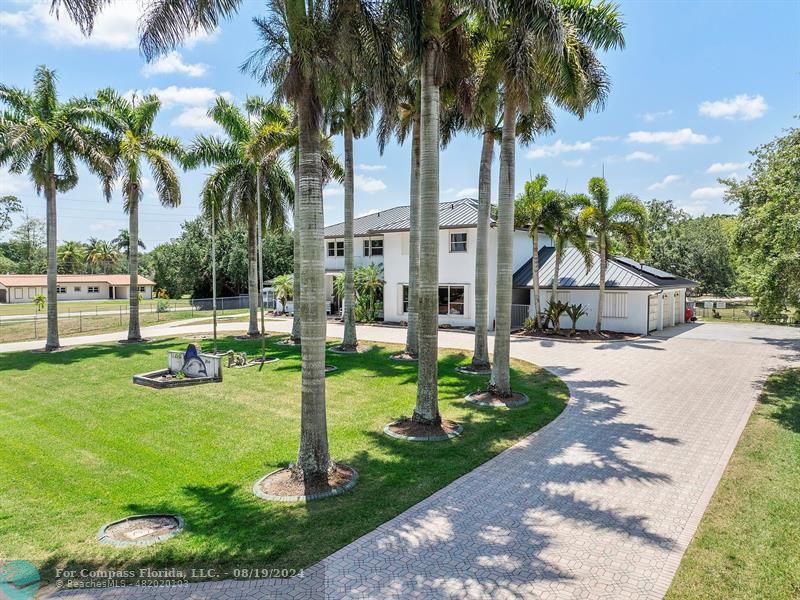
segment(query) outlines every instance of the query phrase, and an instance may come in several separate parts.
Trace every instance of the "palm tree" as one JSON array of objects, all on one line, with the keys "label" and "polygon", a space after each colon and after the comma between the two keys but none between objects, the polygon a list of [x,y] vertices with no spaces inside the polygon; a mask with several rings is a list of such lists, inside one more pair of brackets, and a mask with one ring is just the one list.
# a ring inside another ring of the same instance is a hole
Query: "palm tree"
[{"label": "palm tree", "polygon": [[114,245],[108,241],[96,238],[90,238],[87,244],[86,255],[86,262],[90,267],[92,273],[100,272],[105,273],[109,273],[118,263],[120,256]]},{"label": "palm tree", "polygon": [[[258,315],[259,296],[258,231],[266,224],[273,228],[282,228],[286,223],[288,211],[294,200],[294,181],[280,159],[280,154],[286,150],[292,131],[291,116],[284,107],[251,98],[247,104],[254,122],[241,110],[223,98],[218,98],[208,114],[225,132],[227,140],[216,136],[198,136],[189,147],[185,161],[186,167],[211,166],[215,169],[207,178],[203,186],[202,203],[204,211],[209,216],[224,217],[230,226],[243,221],[247,223],[248,239],[248,277],[249,317],[248,336],[259,336]],[[258,222],[259,207],[256,200],[260,192],[262,223]]]},{"label": "palm tree", "polygon": [[646,244],[646,234],[647,212],[645,206],[635,195],[629,194],[620,195],[611,204],[606,179],[599,177],[593,177],[588,184],[590,204],[582,209],[579,215],[581,225],[591,231],[596,236],[596,245],[600,260],[599,275],[599,291],[595,331],[599,334],[602,330],[602,319],[604,304],[605,283],[609,245],[612,240],[620,242],[630,252],[642,249]]},{"label": "palm tree", "polygon": [[514,207],[513,196],[516,134],[519,116],[527,114],[536,118],[537,112],[546,111],[548,99],[581,117],[591,108],[602,106],[607,94],[608,82],[604,68],[595,56],[594,49],[608,50],[623,45],[622,24],[615,6],[609,3],[567,2],[518,2],[504,6],[499,25],[493,33],[499,42],[493,45],[493,60],[503,72],[503,124],[500,161],[500,177],[498,199],[498,241],[497,264],[495,357],[489,389],[501,397],[511,396],[510,375],[510,340]]},{"label": "palm tree", "polygon": [[59,267],[59,272],[67,274],[79,273],[86,261],[86,251],[85,247],[81,242],[75,241],[67,241],[58,247],[57,256]]},{"label": "palm tree", "polygon": [[525,183],[525,190],[516,200],[514,210],[515,226],[521,228],[527,228],[532,244],[532,256],[531,260],[534,303],[534,322],[537,329],[541,328],[542,324],[540,318],[542,313],[539,282],[539,229],[551,229],[557,207],[557,192],[545,189],[549,180],[544,174],[539,174],[533,179]]},{"label": "palm tree", "polygon": [[554,212],[553,219],[545,225],[545,229],[550,235],[554,244],[554,272],[551,293],[551,302],[556,302],[559,279],[560,264],[568,244],[575,248],[583,257],[587,272],[591,269],[593,257],[589,244],[586,227],[582,224],[578,216],[579,211],[591,204],[589,198],[584,194],[571,194],[560,192],[555,195]]},{"label": "palm tree", "polygon": [[360,297],[366,297],[368,302],[367,312],[371,320],[375,318],[376,313],[375,304],[378,295],[383,292],[383,288],[385,284],[383,277],[383,265],[379,263],[371,263],[361,267],[355,271],[355,286]]},{"label": "palm tree", "polygon": [[[126,259],[129,257],[130,241],[130,237],[128,229],[120,229],[117,236],[111,240],[118,250],[125,255]],[[146,246],[141,239],[138,242],[138,248],[146,251]]]},{"label": "palm tree", "polygon": [[281,304],[285,314],[287,301],[293,297],[294,281],[294,275],[285,274],[275,277],[272,281],[272,286],[274,290],[276,298]]},{"label": "palm tree", "polygon": [[[153,131],[153,125],[162,103],[156,95],[146,95],[139,99],[135,95],[130,99],[122,96],[110,87],[97,92],[98,114],[100,119],[106,126],[115,140],[109,151],[109,157],[121,181],[124,209],[129,219],[127,246],[129,281],[129,325],[127,342],[142,342],[139,313],[138,257],[139,243],[139,207],[142,197],[143,175],[143,162],[147,166],[154,181],[159,201],[164,207],[177,207],[181,201],[181,192],[178,178],[170,159],[180,161],[183,157],[183,151],[177,138],[160,135]],[[112,242],[119,247],[118,239]]]},{"label": "palm tree", "polygon": [[[111,166],[101,150],[106,141],[102,134],[89,126],[92,110],[85,101],[75,100],[60,102],[57,94],[55,72],[41,65],[35,70],[33,91],[0,84],[0,101],[7,109],[0,120],[0,166],[9,165],[10,172],[18,174],[28,171],[38,194],[44,189],[46,202],[47,244],[47,310],[48,330],[45,351],[53,351],[59,347],[57,297],[57,220],[56,201],[57,193],[71,190],[78,182],[76,159],[82,160],[93,173],[108,177],[111,172]],[[110,186],[104,185],[103,190],[106,198],[110,197]]]}]

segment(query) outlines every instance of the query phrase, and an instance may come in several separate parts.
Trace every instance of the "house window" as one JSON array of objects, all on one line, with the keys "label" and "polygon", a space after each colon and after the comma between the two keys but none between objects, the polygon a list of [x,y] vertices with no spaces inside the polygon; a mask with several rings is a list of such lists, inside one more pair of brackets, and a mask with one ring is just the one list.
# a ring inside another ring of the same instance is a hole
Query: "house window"
[{"label": "house window", "polygon": [[465,313],[465,288],[462,286],[441,286],[438,291],[439,307],[439,315],[458,315],[463,316]]},{"label": "house window", "polygon": [[467,232],[462,232],[460,233],[450,233],[450,253],[461,252],[467,252]]},{"label": "house window", "polygon": [[57,294],[65,294],[66,292],[66,287],[63,287],[59,286],[55,289],[57,290]]},{"label": "house window", "polygon": [[628,294],[625,292],[606,292],[603,299],[604,303],[602,316],[605,318],[627,318],[627,300]]},{"label": "house window", "polygon": [[402,289],[402,313],[405,314],[409,312],[409,286],[404,285]]},{"label": "house window", "polygon": [[139,285],[138,290],[140,293],[144,293],[145,291],[145,286],[140,286]]},{"label": "house window", "polygon": [[381,239],[379,240],[364,240],[364,256],[383,256],[383,240]]},{"label": "house window", "polygon": [[344,241],[339,241],[333,242],[328,242],[328,257],[343,257],[345,253],[344,250]]},{"label": "house window", "polygon": [[87,292],[90,293],[99,293],[99,286],[88,286],[87,288]]},{"label": "house window", "polygon": [[74,286],[74,292],[78,292],[78,293],[82,291],[82,290],[81,286]]},{"label": "house window", "polygon": [[22,288],[14,288],[14,295],[15,299],[22,299],[23,297],[23,292]]}]

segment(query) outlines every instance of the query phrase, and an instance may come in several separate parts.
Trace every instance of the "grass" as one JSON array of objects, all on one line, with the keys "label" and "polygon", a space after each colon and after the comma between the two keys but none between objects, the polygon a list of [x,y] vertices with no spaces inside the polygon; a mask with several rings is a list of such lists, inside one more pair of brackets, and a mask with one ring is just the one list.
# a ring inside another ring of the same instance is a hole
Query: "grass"
[{"label": "grass", "polygon": [[[127,308],[129,302],[126,298],[122,300],[72,301],[59,301],[59,314],[68,314],[81,312],[86,313],[98,311],[104,311],[119,310],[120,307]],[[35,303],[14,304],[0,304],[0,316],[25,315],[37,313]],[[191,299],[169,299],[170,309],[185,307],[190,307]],[[156,309],[159,299],[141,299],[140,303],[141,309]]]},{"label": "grass", "polygon": [[711,598],[742,599],[800,599],[800,369],[789,369],[772,375],[768,380],[759,402],[745,429],[717,490],[683,559],[667,596],[670,600]]},{"label": "grass", "polygon": [[[97,315],[89,314],[80,316],[63,314],[59,314],[59,335],[65,337],[90,333],[95,334],[119,331],[127,331],[128,325],[128,313],[122,312],[117,315]],[[47,320],[45,314],[35,321],[31,320],[12,320],[0,322],[0,343],[23,341],[47,338]],[[167,322],[208,315],[208,311],[189,311],[183,311],[158,313],[154,312],[140,312],[140,323],[142,327]]]},{"label": "grass", "polygon": [[[0,354],[0,552],[0,556],[26,558],[39,566],[45,581],[53,581],[55,568],[204,567],[226,572],[245,567],[299,569],[310,565],[390,519],[554,419],[563,410],[568,398],[567,388],[557,377],[529,363],[513,361],[512,385],[532,399],[525,407],[508,411],[477,409],[466,404],[461,397],[485,384],[485,378],[455,374],[454,367],[468,362],[467,355],[443,350],[440,360],[440,389],[442,414],[465,425],[463,437],[434,445],[398,441],[381,434],[384,423],[414,410],[416,364],[387,360],[398,347],[378,346],[359,356],[328,355],[327,362],[339,368],[326,377],[330,447],[334,459],[353,465],[361,473],[358,485],[348,494],[305,505],[263,502],[250,491],[256,479],[295,460],[298,443],[300,369],[299,348],[278,346],[272,337],[267,350],[283,359],[262,369],[226,370],[224,383],[159,391],[131,384],[131,375],[164,367],[166,350],[184,347],[187,340],[167,339],[140,346],[101,345],[78,347],[50,355],[27,353]],[[184,516],[187,530],[163,544],[139,549],[117,549],[96,543],[95,534],[102,524],[134,513],[173,512]],[[224,339],[220,348],[256,352],[260,343]]]}]

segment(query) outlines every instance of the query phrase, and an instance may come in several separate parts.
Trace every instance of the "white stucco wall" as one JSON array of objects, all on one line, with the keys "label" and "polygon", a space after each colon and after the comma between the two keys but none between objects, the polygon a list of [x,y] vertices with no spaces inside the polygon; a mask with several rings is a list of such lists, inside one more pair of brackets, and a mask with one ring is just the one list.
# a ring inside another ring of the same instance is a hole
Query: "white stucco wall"
[{"label": "white stucco wall", "polygon": [[[383,236],[374,236],[370,238],[360,237],[354,237],[354,263],[357,268],[372,262],[379,263],[384,262],[384,257],[379,255],[377,256],[364,256],[364,240],[376,240],[383,239]],[[345,262],[344,256],[339,257],[337,256],[332,257],[328,256],[328,242],[344,242],[343,238],[331,238],[325,240],[324,244],[325,260],[325,271],[344,271]],[[386,243],[384,238],[384,256],[386,253]]]},{"label": "white stucco wall", "polygon": [[[65,287],[67,292],[56,295],[59,301],[106,300],[110,299],[109,284],[100,282],[96,283],[76,282],[60,283],[59,287]],[[36,295],[41,294],[47,296],[47,286],[14,286],[6,288],[0,285],[6,290],[6,303],[32,303]],[[128,286],[116,286],[116,299],[128,299]],[[143,285],[142,298],[147,299],[153,298],[153,285]],[[98,293],[88,292],[88,287],[98,287]],[[80,291],[75,290],[80,287]]]}]

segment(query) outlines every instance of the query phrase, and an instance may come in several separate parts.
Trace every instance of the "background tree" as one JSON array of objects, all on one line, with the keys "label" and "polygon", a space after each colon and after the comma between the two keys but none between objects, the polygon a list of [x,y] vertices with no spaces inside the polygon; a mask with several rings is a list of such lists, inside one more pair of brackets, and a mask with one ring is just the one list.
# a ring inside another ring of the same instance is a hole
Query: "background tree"
[{"label": "background tree", "polygon": [[114,245],[109,241],[97,238],[90,238],[86,247],[86,263],[89,267],[91,273],[99,273],[108,274],[114,271],[120,259],[119,253]]},{"label": "background tree", "polygon": [[22,212],[22,205],[18,198],[12,195],[7,195],[0,197],[0,234],[11,229],[13,221],[13,214]]},{"label": "background tree", "polygon": [[141,98],[125,98],[112,89],[108,88],[98,92],[99,119],[108,129],[114,140],[108,151],[109,159],[114,167],[114,174],[121,179],[123,207],[129,218],[127,247],[129,282],[129,322],[127,342],[138,342],[142,340],[139,313],[138,258],[139,242],[139,207],[142,197],[143,162],[146,165],[154,181],[159,202],[166,207],[176,207],[182,202],[179,181],[170,159],[180,161],[183,156],[183,151],[177,138],[160,135],[153,131],[154,122],[162,103],[156,95],[146,95]]},{"label": "background tree", "polygon": [[754,297],[757,306],[763,317],[772,318],[788,307],[800,308],[800,220],[800,128],[791,128],[783,135],[751,152],[754,157],[748,178],[740,181],[730,179],[721,181],[728,186],[725,199],[739,209],[739,218],[734,234],[744,280]]},{"label": "background tree", "polygon": [[646,247],[646,232],[647,212],[645,207],[636,196],[629,194],[620,195],[611,203],[606,179],[595,177],[588,182],[590,204],[581,210],[579,218],[582,226],[591,231],[595,236],[600,263],[599,270],[599,290],[595,331],[601,334],[606,279],[607,261],[609,254],[609,241],[614,239],[624,246],[629,253],[639,252]]},{"label": "background tree", "polygon": [[8,247],[8,259],[16,263],[18,270],[22,273],[38,274],[46,271],[47,267],[46,238],[44,223],[38,219],[26,216],[20,225],[12,231],[11,237]]},{"label": "background tree", "polygon": [[[116,237],[110,241],[116,246],[117,250],[123,254],[127,259],[129,258],[130,240],[130,235],[128,229],[120,229]],[[144,242],[140,238],[138,241],[138,248],[145,251],[147,248]]]},{"label": "background tree", "polygon": [[[0,126],[0,166],[8,165],[11,172],[17,174],[28,172],[38,194],[43,190],[46,198],[48,331],[45,350],[52,351],[59,347],[57,299],[57,225],[56,194],[72,189],[78,180],[76,160],[83,160],[91,172],[98,174],[107,179],[111,174],[111,166],[102,151],[106,141],[98,132],[87,125],[91,112],[86,102],[75,100],[60,102],[57,94],[55,72],[44,66],[38,66],[34,74],[34,88],[30,91],[0,84],[0,103],[6,107]],[[110,198],[110,187],[104,184],[103,189],[105,197]]]},{"label": "background tree", "polygon": [[57,255],[59,264],[59,272],[66,274],[74,274],[84,272],[86,261],[86,247],[81,242],[75,241],[67,241],[58,247]]}]

